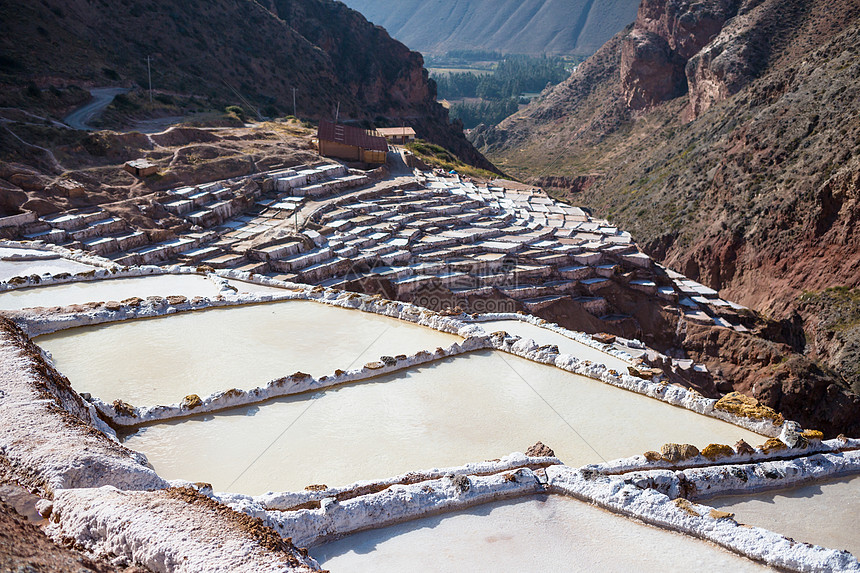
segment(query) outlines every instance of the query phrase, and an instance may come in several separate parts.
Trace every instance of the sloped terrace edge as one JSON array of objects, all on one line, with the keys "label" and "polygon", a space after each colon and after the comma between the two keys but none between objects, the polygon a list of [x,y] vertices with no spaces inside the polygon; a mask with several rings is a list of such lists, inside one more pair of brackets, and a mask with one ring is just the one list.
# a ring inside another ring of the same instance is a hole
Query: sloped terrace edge
[{"label": "sloped terrace edge", "polygon": [[145,456],[124,447],[110,438],[111,432],[97,429],[102,425],[88,404],[77,394],[66,379],[44,360],[39,349],[14,324],[0,317],[0,457],[16,479],[24,485],[49,493],[63,488],[94,487],[109,485],[130,489],[155,489],[166,487],[166,482],[148,467]]}]

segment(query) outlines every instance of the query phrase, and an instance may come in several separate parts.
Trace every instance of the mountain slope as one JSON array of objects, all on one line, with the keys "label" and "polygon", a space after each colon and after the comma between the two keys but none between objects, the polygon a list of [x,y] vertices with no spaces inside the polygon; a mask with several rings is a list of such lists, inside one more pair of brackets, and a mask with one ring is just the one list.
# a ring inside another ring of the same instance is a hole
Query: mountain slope
[{"label": "mountain slope", "polygon": [[495,50],[510,53],[543,54],[591,54],[635,17],[638,0],[435,0],[430,2],[417,0],[346,0],[349,6],[361,12],[371,21],[386,28],[392,35],[412,48],[427,53],[435,53],[463,49]]},{"label": "mountain slope", "polygon": [[717,332],[685,343],[685,351],[698,359],[742,363],[769,379],[745,388],[775,408],[792,401],[858,403],[856,395],[845,393],[849,387],[860,390],[860,373],[848,362],[860,354],[856,309],[844,302],[846,295],[815,294],[829,287],[860,285],[860,33],[860,3],[856,0],[710,0],[693,4],[677,0],[643,0],[636,23],[611,40],[566,81],[543,96],[541,101],[492,129],[477,130],[472,141],[504,170],[555,187],[555,192],[587,206],[631,232],[650,253],[673,268],[720,291],[721,295],[783,322],[770,335],[819,363],[768,365],[746,351],[725,345]]},{"label": "mountain slope", "polygon": [[[4,33],[0,38],[0,105],[25,109],[46,107],[56,115],[68,101],[62,99],[69,86],[148,86],[147,57],[151,57],[153,86],[165,92],[194,95],[199,101],[215,106],[233,103],[262,110],[265,115],[293,113],[292,88],[296,88],[298,114],[304,118],[330,118],[340,106],[340,118],[414,124],[421,135],[452,149],[468,161],[482,163],[482,159],[448,123],[446,111],[435,102],[435,88],[428,80],[421,55],[392,40],[385,31],[368,23],[360,14],[333,0],[229,0],[169,2],[165,0],[143,0],[127,5],[116,0],[97,3],[86,0],[46,0],[39,2],[12,0],[0,4]],[[56,109],[49,109],[55,99]]]},{"label": "mountain slope", "polygon": [[[565,175],[572,178],[590,175],[594,184],[577,198],[629,229],[653,252],[685,272],[751,306],[778,313],[785,311],[801,288],[818,289],[838,283],[854,284],[860,280],[860,269],[854,261],[853,200],[860,129],[860,1],[844,1],[840,9],[824,2],[772,1],[736,3],[742,8],[712,41],[678,64],[664,58],[659,66],[649,54],[626,52],[638,27],[619,34],[538,103],[507,120],[495,129],[477,131],[473,140],[502,166],[521,176]],[[757,279],[745,281],[743,275],[766,264],[760,250],[767,246],[773,259],[817,243],[816,251],[831,243],[851,248],[827,267],[809,269],[790,257],[778,274],[770,274],[767,286]],[[722,257],[738,255],[738,247],[749,244],[757,254],[742,264],[720,259],[713,245],[716,240],[730,248]],[[664,89],[674,80],[679,65],[687,76],[679,97]],[[785,280],[790,292],[773,291],[774,280]],[[729,69],[734,76],[721,81],[712,70]],[[723,55],[724,62],[708,55],[715,52]]]}]

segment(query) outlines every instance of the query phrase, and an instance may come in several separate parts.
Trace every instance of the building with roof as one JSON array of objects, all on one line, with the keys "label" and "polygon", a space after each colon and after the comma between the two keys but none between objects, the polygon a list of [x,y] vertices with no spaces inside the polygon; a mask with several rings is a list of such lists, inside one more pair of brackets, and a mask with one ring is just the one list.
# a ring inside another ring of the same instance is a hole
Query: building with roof
[{"label": "building with roof", "polygon": [[123,165],[123,169],[138,178],[142,178],[154,174],[158,171],[158,166],[146,159],[139,159],[128,161]]},{"label": "building with roof", "polygon": [[318,141],[319,154],[326,157],[337,158],[349,161],[357,161],[376,164],[385,163],[387,157],[388,147],[386,139],[374,130],[368,130],[322,120],[319,125],[317,137]]},{"label": "building with roof", "polygon": [[403,127],[379,128],[377,130],[390,144],[405,144],[415,140],[416,136],[416,131],[411,127],[405,126]]}]

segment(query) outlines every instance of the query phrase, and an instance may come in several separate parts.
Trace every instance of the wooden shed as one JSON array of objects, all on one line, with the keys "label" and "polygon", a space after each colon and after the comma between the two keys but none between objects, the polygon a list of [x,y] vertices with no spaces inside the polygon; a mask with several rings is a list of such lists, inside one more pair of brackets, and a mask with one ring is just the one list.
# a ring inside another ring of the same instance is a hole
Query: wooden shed
[{"label": "wooden shed", "polygon": [[378,164],[385,163],[387,157],[388,147],[387,141],[378,132],[340,124],[336,124],[322,120],[319,125],[317,137],[320,155],[350,161],[360,161],[366,163]]}]

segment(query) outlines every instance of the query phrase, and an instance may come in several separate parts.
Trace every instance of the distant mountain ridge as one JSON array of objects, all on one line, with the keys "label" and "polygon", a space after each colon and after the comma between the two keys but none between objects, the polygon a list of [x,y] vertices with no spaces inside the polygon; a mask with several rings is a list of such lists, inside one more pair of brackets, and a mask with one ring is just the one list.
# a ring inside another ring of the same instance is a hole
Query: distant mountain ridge
[{"label": "distant mountain ridge", "polygon": [[509,53],[542,54],[592,54],[614,35],[635,19],[639,0],[350,0],[346,0],[346,4],[362,13],[372,22],[386,28],[391,35],[411,48],[426,53],[436,53],[465,49],[494,50]]}]

